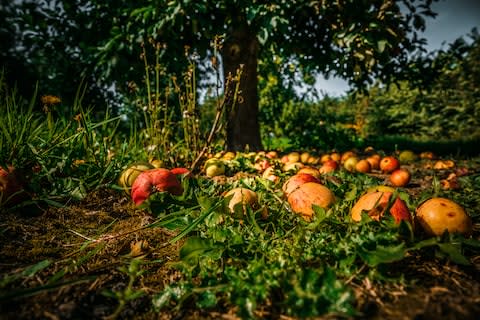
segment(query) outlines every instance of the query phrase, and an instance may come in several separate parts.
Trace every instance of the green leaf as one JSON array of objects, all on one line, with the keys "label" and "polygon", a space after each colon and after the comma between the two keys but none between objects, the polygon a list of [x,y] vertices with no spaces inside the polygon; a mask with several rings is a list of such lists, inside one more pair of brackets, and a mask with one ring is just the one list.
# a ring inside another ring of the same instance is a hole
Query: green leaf
[{"label": "green leaf", "polygon": [[358,253],[361,258],[370,266],[376,266],[383,263],[389,263],[401,260],[404,258],[407,251],[404,247],[403,243],[395,246],[377,246],[376,250],[369,251],[365,250],[361,247]]},{"label": "green leaf", "polygon": [[258,35],[258,39],[261,45],[263,45],[267,42],[269,34],[268,35],[268,30],[266,28],[262,28],[259,32]]},{"label": "green leaf", "polygon": [[385,50],[386,44],[389,43],[385,40],[381,40],[377,42],[377,47],[379,52],[381,53]]},{"label": "green leaf", "polygon": [[196,264],[199,258],[210,257],[216,259],[220,257],[222,252],[223,252],[223,248],[210,239],[206,239],[198,237],[191,237],[190,239],[189,237],[180,250],[179,256],[182,261],[192,264]]},{"label": "green leaf", "polygon": [[442,243],[438,244],[439,249],[449,257],[449,259],[458,264],[463,265],[469,265],[471,264],[469,260],[461,253],[460,245],[456,245],[451,243]]},{"label": "green leaf", "polygon": [[211,214],[223,204],[222,200],[217,202],[217,203],[208,210],[207,210],[203,213],[195,220],[188,226],[184,229],[176,236],[169,241],[172,244],[176,242],[182,238],[197,227],[198,224]]}]

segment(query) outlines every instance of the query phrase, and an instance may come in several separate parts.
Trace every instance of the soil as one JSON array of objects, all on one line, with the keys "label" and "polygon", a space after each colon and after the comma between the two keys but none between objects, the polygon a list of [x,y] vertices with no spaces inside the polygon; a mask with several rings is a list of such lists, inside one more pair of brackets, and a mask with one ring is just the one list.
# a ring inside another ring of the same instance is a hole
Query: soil
[{"label": "soil", "polygon": [[[146,257],[149,263],[143,266],[145,272],[135,281],[135,288],[141,288],[146,294],[127,303],[119,315],[122,319],[237,319],[234,308],[208,312],[187,308],[168,313],[156,314],[151,309],[151,296],[182,276],[170,265],[177,260],[181,241],[172,245],[167,241],[176,235],[170,230],[159,228],[144,228],[154,220],[149,214],[136,208],[128,197],[117,190],[101,189],[90,193],[83,201],[69,204],[63,207],[31,208],[22,213],[6,213],[0,215],[0,319],[106,319],[113,314],[119,301],[106,295],[104,290],[119,291],[128,284],[128,275],[120,270],[132,256]],[[413,254],[391,268],[393,274],[401,272],[404,278],[404,282],[371,283],[367,278],[361,282],[351,281],[356,297],[356,308],[361,319],[478,319],[480,312],[480,256],[472,257],[473,266],[461,266],[432,257],[427,260]],[[23,275],[17,279],[12,278],[26,268],[45,260],[48,266],[30,276]],[[432,181],[422,179],[409,190],[413,193],[418,192]],[[282,315],[273,317],[267,310],[259,318],[292,319]],[[478,238],[480,233],[476,223],[474,237]],[[334,314],[322,318],[338,318]]]}]

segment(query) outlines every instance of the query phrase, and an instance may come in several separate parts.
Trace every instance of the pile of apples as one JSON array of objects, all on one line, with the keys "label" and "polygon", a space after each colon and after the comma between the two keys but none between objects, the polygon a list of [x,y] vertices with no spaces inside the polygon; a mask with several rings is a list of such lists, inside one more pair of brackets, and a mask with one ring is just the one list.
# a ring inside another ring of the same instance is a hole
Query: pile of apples
[{"label": "pile of apples", "polygon": [[[437,236],[446,231],[470,235],[472,231],[472,220],[462,207],[451,200],[443,198],[431,198],[417,207],[413,216],[406,204],[396,193],[396,187],[407,187],[412,178],[409,170],[401,166],[403,162],[407,163],[419,159],[417,155],[408,150],[395,155],[381,155],[372,149],[366,149],[364,155],[360,156],[354,151],[327,153],[319,157],[308,153],[291,152],[281,156],[276,151],[251,153],[222,152],[211,156],[203,163],[202,174],[208,178],[212,178],[225,175],[227,166],[236,159],[243,157],[251,160],[253,169],[263,178],[272,182],[275,187],[281,188],[282,194],[290,209],[307,221],[313,220],[315,205],[326,210],[338,201],[333,192],[321,182],[321,177],[339,170],[345,170],[352,173],[379,174],[387,177],[390,184],[376,187],[368,190],[358,198],[350,211],[352,221],[359,222],[365,214],[374,220],[380,220],[390,214],[398,225],[402,221],[419,227],[428,235]],[[192,176],[191,172],[184,168],[175,168],[170,170],[162,168],[154,168],[152,164],[140,163],[131,166],[122,173],[120,183],[131,196],[136,205],[142,204],[153,192],[168,192],[174,195],[182,194],[183,190],[179,178],[182,175]],[[232,189],[222,195],[228,199],[228,208],[231,213],[245,212],[246,208],[259,209],[258,196],[253,190],[244,187]],[[423,159],[433,159],[433,153],[420,154]]]}]

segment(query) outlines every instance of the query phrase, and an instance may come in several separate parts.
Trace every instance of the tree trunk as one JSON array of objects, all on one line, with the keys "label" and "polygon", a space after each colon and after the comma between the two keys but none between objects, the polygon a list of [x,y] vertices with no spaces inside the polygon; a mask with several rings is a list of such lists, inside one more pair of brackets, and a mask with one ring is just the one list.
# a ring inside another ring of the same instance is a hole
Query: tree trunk
[{"label": "tree trunk", "polygon": [[[222,55],[224,75],[226,84],[228,77],[233,77],[237,74],[237,70],[243,65],[242,72],[240,80],[238,97],[237,101],[232,101],[227,123],[227,150],[242,151],[247,149],[251,151],[257,151],[262,149],[258,116],[259,107],[257,86],[258,82],[257,73],[257,64],[259,44],[255,34],[250,31],[245,22],[236,27],[227,37],[223,46]],[[236,84],[232,82],[226,90],[234,90]]]}]

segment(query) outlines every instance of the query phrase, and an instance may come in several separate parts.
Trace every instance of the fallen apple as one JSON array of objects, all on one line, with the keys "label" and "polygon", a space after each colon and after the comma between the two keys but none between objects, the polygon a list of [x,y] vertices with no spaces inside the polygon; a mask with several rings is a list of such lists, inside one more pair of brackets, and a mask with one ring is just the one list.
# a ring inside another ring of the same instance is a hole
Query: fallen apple
[{"label": "fallen apple", "polygon": [[441,236],[446,230],[450,233],[459,233],[467,236],[471,235],[473,227],[471,219],[462,206],[455,202],[447,198],[435,197],[427,200],[417,207],[415,219],[428,236]]},{"label": "fallen apple", "polygon": [[189,169],[182,167],[178,167],[170,170],[170,172],[176,175],[176,176],[180,176],[191,177],[191,171]]},{"label": "fallen apple", "polygon": [[399,168],[400,167],[400,163],[398,159],[396,157],[392,156],[384,156],[380,161],[380,165],[379,163],[380,169],[383,173],[390,173]]},{"label": "fallen apple", "polygon": [[359,158],[357,156],[351,155],[353,156],[348,157],[343,163],[344,168],[348,171],[353,172],[355,171],[355,168],[358,162],[359,162]]},{"label": "fallen apple", "polygon": [[294,151],[287,154],[287,156],[288,162],[292,163],[296,162],[300,162],[300,154],[298,152]]},{"label": "fallen apple", "polygon": [[306,167],[300,168],[297,172],[297,174],[302,173],[310,174],[311,175],[317,178],[320,178],[320,174],[319,170],[313,167],[309,166],[304,166]]},{"label": "fallen apple", "polygon": [[[372,192],[368,192],[360,197],[351,209],[351,216],[353,221],[361,221],[362,213],[365,212],[374,220],[378,221],[385,215],[390,199],[393,194],[392,192],[386,192],[374,191]],[[393,200],[393,203],[390,208],[389,212],[393,217],[397,225],[402,220],[412,222],[411,214],[405,202],[398,197]]]},{"label": "fallen apple", "polygon": [[240,188],[235,188],[229,191],[224,194],[224,198],[227,198],[231,196],[231,199],[229,200],[228,207],[231,213],[235,213],[240,211],[243,215],[245,213],[248,207],[254,209],[258,208],[258,198],[257,193],[249,189],[245,188],[238,187]]},{"label": "fallen apple", "polygon": [[337,170],[338,166],[338,162],[331,159],[329,160],[328,160],[319,168],[319,172],[322,174],[326,174],[334,171]]},{"label": "fallen apple", "polygon": [[290,193],[297,189],[303,184],[310,182],[320,183],[320,180],[314,176],[310,174],[304,173],[297,173],[289,178],[285,182],[282,187],[282,191],[283,191],[285,196],[288,197]]},{"label": "fallen apple", "polygon": [[280,177],[275,174],[275,171],[273,167],[269,167],[263,172],[262,177],[263,178],[272,181],[273,183],[277,183],[280,179]]},{"label": "fallen apple", "polygon": [[283,170],[284,172],[293,171],[295,172],[301,168],[303,168],[305,165],[303,163],[299,162],[288,162],[283,166]]},{"label": "fallen apple", "polygon": [[133,184],[136,179],[142,172],[153,169],[155,168],[153,164],[146,162],[137,162],[130,165],[125,169],[121,173],[118,181],[119,185],[123,188],[124,192],[129,195],[131,192],[131,188]]},{"label": "fallen apple", "polygon": [[370,163],[371,169],[372,170],[379,170],[380,168],[380,164],[381,156],[378,154],[374,154],[369,156],[365,159]]},{"label": "fallen apple", "polygon": [[22,180],[19,173],[17,171],[13,166],[9,166],[5,169],[0,167],[0,207],[9,207],[20,203],[28,198],[28,195],[24,188]]},{"label": "fallen apple", "polygon": [[410,163],[416,161],[418,158],[417,154],[410,150],[402,150],[398,156],[399,161],[402,163]]},{"label": "fallen apple", "polygon": [[369,162],[365,159],[362,159],[358,161],[355,166],[355,171],[362,173],[370,173],[371,171],[371,166]]},{"label": "fallen apple", "polygon": [[173,195],[181,195],[183,192],[183,188],[176,175],[169,170],[164,168],[157,168],[149,170],[143,172],[137,177],[132,186],[131,195],[132,199],[136,205],[139,205],[145,201],[152,194],[156,192],[167,192]]},{"label": "fallen apple", "polygon": [[287,200],[292,209],[292,211],[302,216],[306,221],[310,221],[314,214],[313,204],[326,209],[331,206],[335,201],[335,196],[332,191],[325,186],[321,184],[314,182],[308,182],[301,185],[296,189],[289,194]]},{"label": "fallen apple", "polygon": [[355,152],[351,151],[347,151],[345,152],[341,155],[340,162],[343,163],[348,159],[351,157],[355,157],[357,156]]},{"label": "fallen apple", "polygon": [[411,175],[410,171],[404,168],[400,168],[395,170],[390,174],[389,179],[392,185],[396,187],[402,187],[407,186],[411,179]]},{"label": "fallen apple", "polygon": [[215,158],[211,158],[205,162],[204,167],[205,172],[208,177],[213,177],[223,175],[225,174],[225,165],[223,161]]}]

